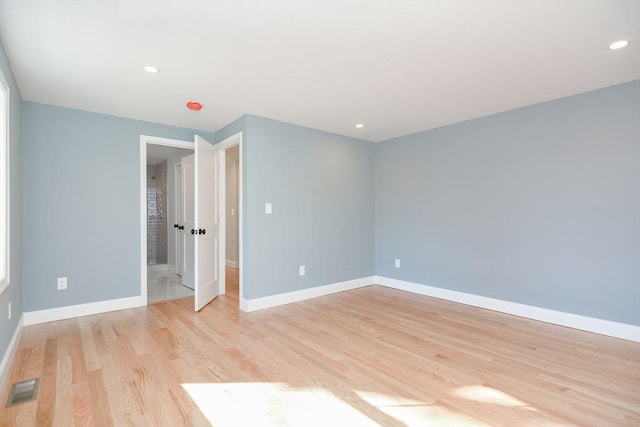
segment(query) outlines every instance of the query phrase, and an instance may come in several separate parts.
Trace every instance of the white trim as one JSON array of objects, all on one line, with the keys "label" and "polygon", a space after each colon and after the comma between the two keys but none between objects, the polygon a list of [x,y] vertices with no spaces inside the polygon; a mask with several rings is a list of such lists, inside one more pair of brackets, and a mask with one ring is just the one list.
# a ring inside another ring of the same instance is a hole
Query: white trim
[{"label": "white trim", "polygon": [[146,135],[140,135],[141,142],[144,140],[146,143],[151,144],[179,148],[183,148],[193,150],[195,149],[193,141],[188,141],[173,139],[159,137]]},{"label": "white trim", "polygon": [[[242,297],[243,293],[243,281],[244,277],[243,270],[243,240],[243,177],[243,163],[242,159],[243,147],[243,132],[239,132],[217,143],[223,155],[221,157],[221,173],[220,188],[219,188],[222,205],[224,209],[226,186],[226,150],[236,145],[239,147],[238,174],[239,178],[238,183],[237,195],[238,199],[238,235],[239,257],[239,305],[241,311],[247,311],[245,301]],[[221,220],[221,259],[227,262],[226,257],[226,211]],[[220,296],[226,292],[226,284],[223,276],[220,282]]]},{"label": "white trim", "polygon": [[[174,192],[173,196],[174,202],[174,224],[178,224],[182,222],[177,219],[181,219],[181,215],[182,203],[180,203],[182,190],[181,161],[176,161],[173,166],[174,182]],[[182,253],[179,260],[178,258],[178,253],[182,251],[182,241],[180,234],[176,234],[176,230],[174,227],[172,234],[175,246],[174,251],[175,264],[173,272],[177,275],[182,275]],[[180,168],[180,174],[177,173]]]},{"label": "white trim", "polygon": [[518,303],[471,294],[410,282],[379,276],[374,276],[375,283],[384,286],[396,289],[447,300],[531,319],[623,339],[640,342],[640,326],[632,325],[564,312]]},{"label": "white trim", "polygon": [[11,224],[11,195],[10,178],[11,160],[10,156],[11,136],[10,124],[11,120],[11,98],[10,87],[1,69],[0,71],[0,84],[5,94],[6,114],[4,117],[0,117],[0,124],[4,122],[5,133],[4,138],[4,146],[0,148],[3,152],[0,155],[0,162],[4,163],[0,171],[4,172],[4,176],[0,181],[0,192],[4,193],[4,206],[1,208],[5,211],[0,214],[0,217],[4,217],[3,223],[0,227],[4,226],[4,241],[0,243],[4,245],[0,254],[4,257],[3,264],[4,274],[0,274],[0,295],[8,288],[10,281],[10,272],[11,268],[10,264],[11,242],[10,236]]},{"label": "white trim", "polygon": [[226,266],[229,267],[237,269],[238,267],[238,263],[234,261],[228,260],[226,260]]},{"label": "white trim", "polygon": [[141,134],[140,139],[140,165],[139,169],[140,175],[140,231],[141,235],[140,239],[141,255],[141,285],[141,295],[146,305],[147,297],[147,213],[147,188],[146,160],[147,156],[146,151],[146,145],[147,145],[145,137]]},{"label": "white trim", "polygon": [[564,312],[518,303],[502,300],[456,291],[379,276],[372,276],[363,278],[259,298],[253,299],[245,299],[240,296],[240,309],[249,312],[300,301],[375,284],[391,288],[482,308],[539,321],[632,341],[640,342],[640,326],[633,325]]},{"label": "white trim", "polygon": [[246,263],[243,255],[244,251],[243,235],[244,233],[244,206],[243,197],[244,192],[243,173],[244,166],[243,159],[243,155],[244,145],[242,132],[239,133],[238,174],[238,186],[237,190],[238,204],[238,250],[239,298],[241,311],[242,307],[244,283],[244,270]]},{"label": "white trim", "polygon": [[11,340],[5,353],[0,364],[0,390],[4,390],[4,385],[6,380],[8,376],[10,367],[15,355],[22,333],[24,326],[24,314],[20,319],[15,330]]},{"label": "white trim", "polygon": [[219,266],[218,289],[218,295],[224,295],[226,292],[226,232],[226,149],[222,143],[215,144],[218,150],[218,174],[217,178],[218,186],[218,227],[219,249],[217,264]]},{"label": "white trim", "polygon": [[371,276],[305,289],[279,294],[253,299],[246,299],[240,298],[241,302],[241,310],[249,312],[291,303],[310,299],[344,291],[365,287],[371,285],[374,281],[374,276]]},{"label": "white trim", "polygon": [[102,301],[54,308],[36,311],[26,312],[23,314],[25,326],[54,321],[84,316],[99,314],[114,311],[139,307],[146,305],[146,299],[142,296],[134,296],[125,298]]},{"label": "white trim", "polygon": [[195,148],[193,142],[165,138],[145,135],[140,135],[140,163],[139,167],[140,177],[140,244],[141,249],[140,258],[141,284],[140,282],[141,292],[140,296],[144,302],[140,305],[147,305],[147,193],[147,178],[146,174],[147,144],[152,144],[194,150]]}]

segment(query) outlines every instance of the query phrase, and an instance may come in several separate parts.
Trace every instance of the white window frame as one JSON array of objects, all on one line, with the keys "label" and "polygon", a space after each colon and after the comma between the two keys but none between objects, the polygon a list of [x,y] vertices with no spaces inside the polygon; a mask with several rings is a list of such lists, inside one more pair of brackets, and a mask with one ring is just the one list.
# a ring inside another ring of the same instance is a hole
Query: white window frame
[{"label": "white window frame", "polygon": [[10,91],[9,86],[1,69],[0,72],[0,295],[9,286],[10,280],[10,187],[9,183],[10,175],[10,128]]}]

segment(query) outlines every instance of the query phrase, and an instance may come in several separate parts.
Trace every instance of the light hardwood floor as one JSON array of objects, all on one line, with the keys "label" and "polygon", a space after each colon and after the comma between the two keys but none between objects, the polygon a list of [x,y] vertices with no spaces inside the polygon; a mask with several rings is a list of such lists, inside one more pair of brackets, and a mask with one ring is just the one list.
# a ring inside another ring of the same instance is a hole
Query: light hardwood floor
[{"label": "light hardwood floor", "polygon": [[[10,372],[8,383],[2,393],[0,426],[52,425],[56,426],[311,425],[370,425],[595,426],[640,426],[640,344],[560,327],[377,286],[373,286],[252,313],[238,311],[237,280],[231,269],[228,273],[228,294],[215,300],[199,314],[194,313],[192,298],[159,303],[146,307],[26,327]],[[4,408],[10,383],[40,376],[39,400],[11,408]]]}]

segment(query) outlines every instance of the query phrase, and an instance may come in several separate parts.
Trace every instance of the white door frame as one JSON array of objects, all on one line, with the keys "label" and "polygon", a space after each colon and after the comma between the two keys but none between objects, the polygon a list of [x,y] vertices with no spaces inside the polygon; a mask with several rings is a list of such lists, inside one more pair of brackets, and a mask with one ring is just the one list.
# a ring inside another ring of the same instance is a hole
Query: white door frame
[{"label": "white door frame", "polygon": [[[182,224],[182,196],[183,198],[182,189],[182,177],[181,162],[179,161],[172,165],[174,172],[174,201],[175,199],[174,207],[175,223]],[[174,274],[182,276],[182,242],[179,233],[174,233],[175,254],[176,264],[175,262]]]},{"label": "white door frame", "polygon": [[140,216],[141,246],[141,256],[140,260],[141,270],[141,294],[144,305],[147,305],[147,175],[146,171],[147,151],[147,144],[159,145],[194,150],[194,143],[191,141],[185,141],[165,138],[145,135],[140,135]]},{"label": "white door frame", "polygon": [[[226,166],[226,150],[237,145],[239,149],[238,174],[238,187],[237,191],[238,203],[238,235],[239,289],[239,306],[242,311],[243,291],[243,272],[244,268],[243,249],[243,218],[244,214],[243,203],[243,167],[242,154],[243,150],[242,137],[242,132],[239,132],[215,144],[220,146],[221,158],[221,177],[219,185],[221,209],[224,215],[221,215],[221,230],[220,239],[222,260],[224,261],[223,267],[226,267]],[[221,274],[219,295],[225,294],[226,288],[225,274]]]}]

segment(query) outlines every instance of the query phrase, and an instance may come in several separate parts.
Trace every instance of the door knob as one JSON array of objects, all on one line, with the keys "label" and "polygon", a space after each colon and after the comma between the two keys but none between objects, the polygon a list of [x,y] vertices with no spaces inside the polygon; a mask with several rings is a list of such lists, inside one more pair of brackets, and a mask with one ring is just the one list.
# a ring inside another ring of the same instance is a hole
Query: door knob
[{"label": "door knob", "polygon": [[196,230],[192,229],[191,228],[191,233],[192,235],[195,234]]},{"label": "door knob", "polygon": [[199,229],[198,232],[199,235],[203,235],[206,234],[206,229]]},{"label": "door knob", "polygon": [[179,228],[179,225],[178,224],[174,224],[174,228]]},{"label": "door knob", "polygon": [[184,226],[178,226],[179,231],[180,230],[184,230]]}]

